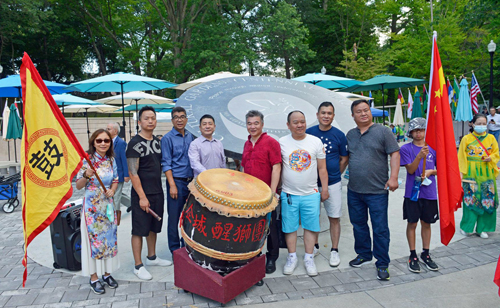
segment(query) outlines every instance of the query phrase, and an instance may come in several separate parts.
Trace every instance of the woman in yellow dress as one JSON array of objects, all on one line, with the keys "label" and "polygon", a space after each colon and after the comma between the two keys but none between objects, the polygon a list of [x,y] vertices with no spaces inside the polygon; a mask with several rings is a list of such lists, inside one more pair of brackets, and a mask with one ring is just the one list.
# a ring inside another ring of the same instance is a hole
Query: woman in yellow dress
[{"label": "woman in yellow dress", "polygon": [[481,238],[488,238],[487,232],[494,232],[496,225],[496,210],[498,206],[498,200],[496,178],[499,172],[497,165],[500,158],[498,144],[494,136],[486,132],[487,124],[487,117],[483,114],[476,114],[472,120],[473,132],[463,137],[461,141],[458,153],[459,168],[464,181],[463,184],[464,193],[463,202],[463,216],[460,225],[461,233],[465,235],[474,232],[474,227]]}]

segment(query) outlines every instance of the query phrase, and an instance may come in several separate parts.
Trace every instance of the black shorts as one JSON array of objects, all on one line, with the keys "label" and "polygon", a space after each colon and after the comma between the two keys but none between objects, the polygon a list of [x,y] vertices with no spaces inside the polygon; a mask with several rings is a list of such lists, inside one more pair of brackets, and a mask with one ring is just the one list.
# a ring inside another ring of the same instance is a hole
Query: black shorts
[{"label": "black shorts", "polygon": [[[132,235],[142,236],[147,237],[150,232],[160,233],[162,228],[163,219],[159,221],[152,216],[151,214],[147,213],[140,208],[139,201],[139,197],[136,192],[132,188],[131,195],[131,201],[132,223]],[[152,209],[159,217],[163,218],[164,208],[164,196],[163,191],[162,193],[156,194],[146,195],[147,198],[150,204],[150,209]]]},{"label": "black shorts", "polygon": [[417,201],[413,201],[409,198],[404,198],[403,211],[403,219],[408,221],[410,223],[415,223],[421,220],[425,222],[430,224],[435,223],[439,219],[438,210],[438,204],[437,200],[419,199]]}]

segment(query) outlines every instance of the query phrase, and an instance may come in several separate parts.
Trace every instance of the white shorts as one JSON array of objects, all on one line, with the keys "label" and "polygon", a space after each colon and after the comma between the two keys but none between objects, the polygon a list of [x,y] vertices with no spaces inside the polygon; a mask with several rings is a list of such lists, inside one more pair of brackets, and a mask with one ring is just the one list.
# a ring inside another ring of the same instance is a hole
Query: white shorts
[{"label": "white shorts", "polygon": [[[335,218],[340,218],[342,215],[342,185],[341,181],[336,183],[328,186],[329,198],[323,202],[324,207],[327,213],[328,217]],[[320,193],[322,189],[320,186],[319,191],[320,189]]]}]

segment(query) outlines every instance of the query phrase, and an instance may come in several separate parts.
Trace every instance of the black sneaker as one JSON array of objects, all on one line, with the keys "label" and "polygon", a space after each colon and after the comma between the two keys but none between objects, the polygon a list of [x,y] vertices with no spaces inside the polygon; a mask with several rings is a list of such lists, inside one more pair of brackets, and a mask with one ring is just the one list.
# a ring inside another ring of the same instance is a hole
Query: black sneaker
[{"label": "black sneaker", "polygon": [[377,278],[378,280],[382,280],[386,281],[390,280],[390,276],[389,271],[387,268],[377,268]]},{"label": "black sneaker", "polygon": [[354,259],[349,262],[349,266],[358,268],[360,267],[364,264],[368,264],[372,262],[372,260],[370,259],[365,259],[359,255]]},{"label": "black sneaker", "polygon": [[430,255],[426,254],[428,255],[421,255],[421,258],[423,262],[427,268],[428,269],[432,271],[438,271],[439,269],[439,268],[435,262],[431,259]]},{"label": "black sneaker", "polygon": [[417,257],[413,258],[409,258],[407,265],[409,271],[415,273],[420,273],[421,271],[418,259]]},{"label": "black sneaker", "polygon": [[90,280],[89,280],[92,291],[96,294],[101,295],[105,293],[105,291],[104,287],[99,280],[95,282],[93,282]]},{"label": "black sneaker", "polygon": [[111,275],[106,278],[105,278],[103,274],[102,279],[109,287],[109,288],[113,289],[118,287],[118,283],[117,282]]}]

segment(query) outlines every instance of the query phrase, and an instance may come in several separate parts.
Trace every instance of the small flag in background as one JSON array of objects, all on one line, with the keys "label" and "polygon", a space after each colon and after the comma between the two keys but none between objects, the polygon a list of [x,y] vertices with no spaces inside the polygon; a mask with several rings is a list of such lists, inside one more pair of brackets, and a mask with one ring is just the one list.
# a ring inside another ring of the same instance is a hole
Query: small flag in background
[{"label": "small flag in background", "polygon": [[452,87],[450,82],[448,78],[447,80],[447,84],[448,96],[449,104],[453,103],[452,102],[453,92],[453,87]]},{"label": "small flag in background", "polygon": [[405,103],[404,98],[402,94],[401,90],[399,87],[398,99],[400,99],[401,104],[404,104]]},{"label": "small flag in background", "polygon": [[428,91],[429,105],[427,116],[427,124],[425,140],[429,146],[436,150],[436,160],[438,184],[439,210],[439,216],[441,236],[441,241],[444,245],[448,245],[455,233],[455,224],[454,213],[460,205],[463,195],[463,191],[460,174],[453,125],[444,75],[436,40],[438,32],[434,31],[430,74],[429,93]]},{"label": "small flag in background", "polygon": [[425,86],[425,83],[423,86],[423,110],[425,115],[427,113],[428,101],[429,100],[427,90]]},{"label": "small flag in background", "polygon": [[477,95],[482,92],[481,91],[478,83],[474,73],[472,73],[472,77],[470,94],[471,102],[471,106],[474,113],[475,114],[476,114],[480,111],[479,110],[477,99]]},{"label": "small flag in background", "polygon": [[407,114],[407,118],[411,118],[413,107],[413,100],[412,95],[410,90],[408,88],[408,103]]},{"label": "small flag in background", "polygon": [[456,108],[459,98],[460,89],[459,84],[456,79],[456,77],[454,77],[454,83],[453,87],[454,91],[454,96],[453,98]]},{"label": "small flag in background", "polygon": [[452,114],[452,118],[453,118],[453,114],[455,114],[456,110],[456,104],[453,99],[454,95],[454,90],[449,79],[447,79],[447,83],[448,93],[449,102]]}]

